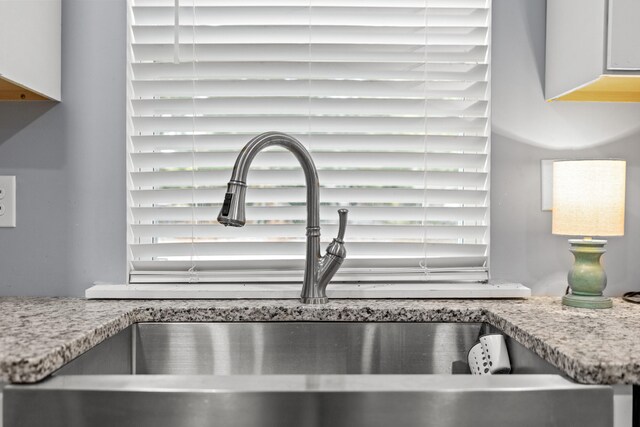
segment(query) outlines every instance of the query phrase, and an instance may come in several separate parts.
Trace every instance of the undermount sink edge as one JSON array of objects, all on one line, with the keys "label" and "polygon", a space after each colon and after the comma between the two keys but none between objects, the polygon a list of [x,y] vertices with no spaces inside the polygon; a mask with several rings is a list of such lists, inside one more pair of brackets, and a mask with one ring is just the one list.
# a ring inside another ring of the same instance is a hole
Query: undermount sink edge
[{"label": "undermount sink edge", "polygon": [[[574,383],[552,366],[511,338],[507,339],[514,375],[490,376],[452,375],[466,359],[466,353],[481,333],[498,331],[494,326],[480,322],[491,316],[485,311],[452,313],[452,319],[475,318],[474,323],[361,322],[136,323],[108,339],[57,371],[51,378],[33,386],[11,385],[5,389],[5,427],[16,425],[28,427],[46,423],[51,426],[114,425],[124,426],[205,425],[278,426],[297,425],[324,426],[382,426],[395,425],[466,426],[505,425],[538,426],[541,413],[554,422],[544,425],[608,427],[613,421],[612,390],[609,386],[587,386]],[[121,411],[106,410],[115,407]]]}]

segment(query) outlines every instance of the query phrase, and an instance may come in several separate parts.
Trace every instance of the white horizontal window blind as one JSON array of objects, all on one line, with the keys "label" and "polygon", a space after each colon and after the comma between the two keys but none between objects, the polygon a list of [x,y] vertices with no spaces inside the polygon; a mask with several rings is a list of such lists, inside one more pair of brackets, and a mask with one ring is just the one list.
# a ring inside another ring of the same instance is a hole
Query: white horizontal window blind
[{"label": "white horizontal window blind", "polygon": [[265,131],[282,131],[299,139],[311,152],[319,172],[322,238],[328,244],[337,232],[337,209],[344,206],[350,210],[346,239],[348,257],[333,281],[485,281],[488,277],[488,210],[490,110],[490,0],[129,0],[128,104],[129,282],[302,282],[306,216],[304,176],[293,154],[276,149],[257,155],[248,177],[246,227],[226,229],[216,221],[237,154],[249,139]]}]

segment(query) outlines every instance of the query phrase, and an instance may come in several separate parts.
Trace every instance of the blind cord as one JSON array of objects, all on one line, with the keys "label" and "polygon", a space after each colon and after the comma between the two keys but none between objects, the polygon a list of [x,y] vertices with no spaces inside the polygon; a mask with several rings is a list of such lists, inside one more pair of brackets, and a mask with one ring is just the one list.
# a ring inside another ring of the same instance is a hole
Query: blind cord
[{"label": "blind cord", "polygon": [[192,198],[191,219],[191,266],[188,271],[189,275],[189,283],[198,283],[198,278],[196,270],[195,251],[195,231],[194,227],[198,225],[198,220],[195,212],[197,205],[195,196],[196,186],[195,174],[196,164],[195,151],[196,115],[195,96],[196,98],[196,69],[195,65],[196,61],[196,35],[195,31],[196,21],[196,17],[195,0],[192,0],[192,76],[192,115],[191,150],[192,162],[191,173],[192,189],[191,194]]},{"label": "blind cord", "polygon": [[308,148],[309,152],[312,152],[312,142],[313,140],[311,126],[311,89],[312,85],[311,82],[312,66],[311,62],[312,56],[312,25],[311,21],[312,9],[312,0],[308,0],[308,49],[307,53],[308,57],[307,66],[307,126],[308,144]]},{"label": "blind cord", "polygon": [[423,213],[422,221],[423,241],[423,258],[419,264],[424,274],[425,281],[429,280],[429,273],[427,261],[428,256],[427,231],[427,226],[428,220],[427,216],[428,206],[428,199],[427,192],[428,184],[427,180],[428,160],[427,150],[428,146],[428,120],[427,115],[428,111],[427,104],[427,98],[428,94],[427,87],[427,54],[428,34],[427,27],[428,23],[427,12],[427,0],[425,0],[424,27],[424,57],[423,70],[424,82],[423,91],[424,103],[423,107],[424,123],[423,170],[423,199],[422,203]]},{"label": "blind cord", "polygon": [[174,9],[174,64],[179,64],[180,62],[179,48],[180,44],[180,29],[179,6],[179,0],[175,0]]}]

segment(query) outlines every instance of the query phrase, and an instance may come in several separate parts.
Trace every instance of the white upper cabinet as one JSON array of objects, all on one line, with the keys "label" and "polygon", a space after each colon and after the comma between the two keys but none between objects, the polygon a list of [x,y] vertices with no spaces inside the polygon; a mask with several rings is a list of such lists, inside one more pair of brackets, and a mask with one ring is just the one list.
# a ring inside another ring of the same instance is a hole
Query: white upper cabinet
[{"label": "white upper cabinet", "polygon": [[545,95],[548,100],[616,102],[640,102],[640,0],[547,0],[547,21]]},{"label": "white upper cabinet", "polygon": [[640,0],[609,0],[608,35],[608,69],[613,70],[627,70],[640,71]]},{"label": "white upper cabinet", "polygon": [[0,100],[61,100],[61,0],[0,0]]}]

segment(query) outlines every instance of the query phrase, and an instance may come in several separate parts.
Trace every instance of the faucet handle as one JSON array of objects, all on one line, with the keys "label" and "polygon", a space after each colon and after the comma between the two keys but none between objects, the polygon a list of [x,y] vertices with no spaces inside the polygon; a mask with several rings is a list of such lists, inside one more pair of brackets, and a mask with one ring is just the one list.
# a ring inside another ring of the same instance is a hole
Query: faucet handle
[{"label": "faucet handle", "polygon": [[347,219],[348,209],[338,209],[339,219],[339,227],[338,234],[329,245],[326,250],[326,254],[336,257],[342,261],[346,256],[346,251],[344,243],[344,236],[347,224]]},{"label": "faucet handle", "polygon": [[346,229],[347,224],[348,210],[346,209],[340,209],[338,210],[339,218],[339,225],[338,234],[336,238],[337,241],[341,243],[344,241],[344,236]]},{"label": "faucet handle", "polygon": [[348,209],[338,209],[339,219],[339,227],[338,234],[327,247],[325,256],[322,258],[318,284],[323,293],[325,288],[342,264],[347,254],[344,242],[343,240],[347,224],[347,219]]}]

